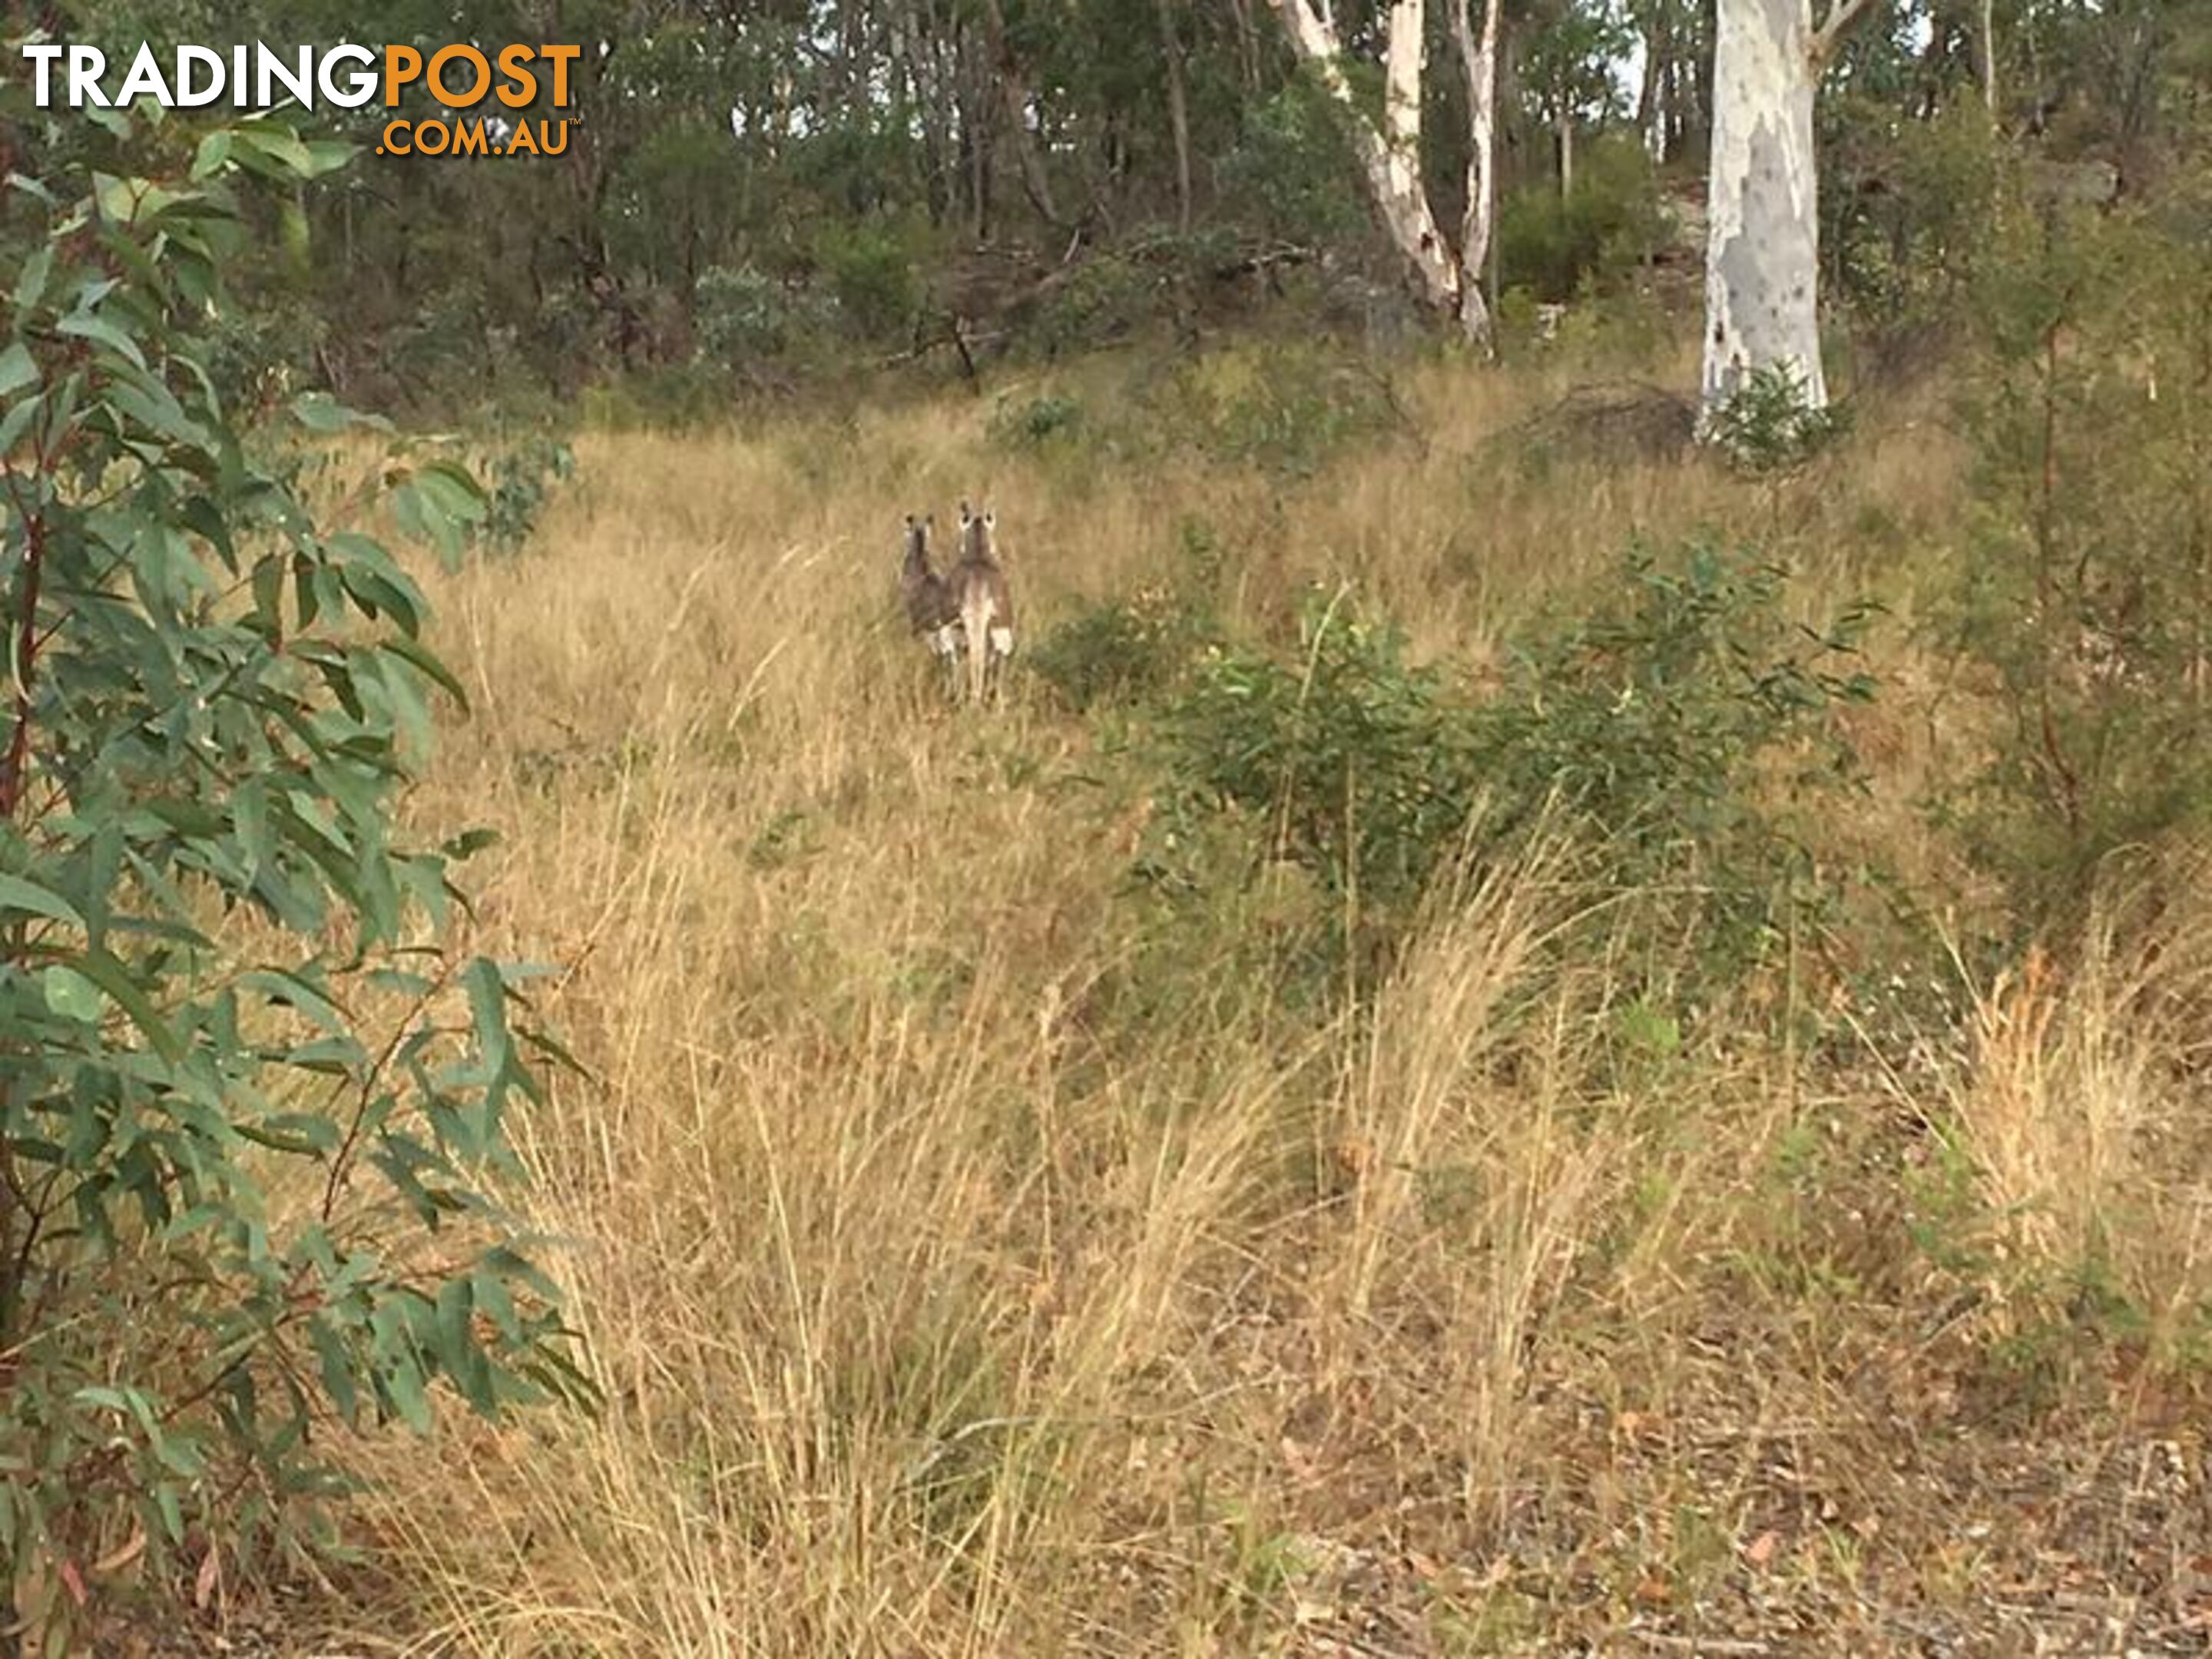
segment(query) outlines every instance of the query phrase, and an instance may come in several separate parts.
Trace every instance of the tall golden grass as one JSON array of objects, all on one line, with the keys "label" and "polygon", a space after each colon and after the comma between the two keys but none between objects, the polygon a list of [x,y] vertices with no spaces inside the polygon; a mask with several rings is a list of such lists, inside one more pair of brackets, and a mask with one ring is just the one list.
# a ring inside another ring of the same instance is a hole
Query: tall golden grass
[{"label": "tall golden grass", "polygon": [[[2166,1077],[2173,1033],[2128,1020],[2141,964],[1988,988],[1972,1062],[1948,1078],[1811,1089],[1763,1048],[1664,1056],[1595,1099],[1589,1059],[1612,1012],[1603,954],[1562,964],[1547,941],[1589,907],[1571,846],[1456,879],[1369,1006],[1290,1024],[1191,967],[1178,1005],[1137,1031],[1101,1032],[1093,991],[1137,957],[1143,921],[1123,897],[1127,822],[1073,781],[1094,764],[1087,729],[1030,694],[990,719],[945,710],[893,602],[899,516],[969,496],[994,505],[1028,641],[1073,605],[1160,580],[1189,517],[1221,531],[1241,620],[1261,626],[1308,580],[1352,580],[1411,624],[1419,649],[1477,662],[1532,605],[1599,579],[1630,540],[1741,526],[1798,558],[1814,602],[1878,578],[1908,618],[1915,562],[1946,557],[1952,458],[1907,410],[1867,425],[1819,485],[1766,493],[1701,465],[1559,456],[1539,482],[1477,465],[1483,446],[1559,386],[1553,375],[1407,370],[1398,391],[1423,439],[1357,448],[1303,483],[1190,462],[1085,472],[1009,455],[966,399],[752,434],[593,435],[527,554],[432,580],[447,649],[474,699],[410,810],[427,826],[489,822],[506,838],[471,873],[482,945],[558,965],[543,1006],[588,1067],[516,1127],[533,1182],[523,1201],[570,1293],[606,1408],[362,1448],[370,1572],[340,1618],[356,1647],[404,1655],[908,1655],[1550,1652],[1577,1638],[1636,1651],[1633,1633],[1799,1631],[1822,1652],[1905,1650],[1881,1601],[1957,1599],[1959,1509],[1930,1499],[1940,1401],[1972,1368],[1913,1322],[1958,1288],[2021,1284],[2021,1252],[2059,1274],[2101,1249],[2181,1328],[2211,1284],[2203,1156],[2157,1167],[2143,1131],[2204,1116]],[[1895,648],[1900,705],[1878,705],[1863,735],[1886,781],[1854,833],[1913,841],[1906,781],[1941,759],[1910,703],[1925,665]],[[2001,1231],[2002,1249],[1944,1276],[1906,1242],[1944,1158],[1967,1170],[1962,1238]]]}]

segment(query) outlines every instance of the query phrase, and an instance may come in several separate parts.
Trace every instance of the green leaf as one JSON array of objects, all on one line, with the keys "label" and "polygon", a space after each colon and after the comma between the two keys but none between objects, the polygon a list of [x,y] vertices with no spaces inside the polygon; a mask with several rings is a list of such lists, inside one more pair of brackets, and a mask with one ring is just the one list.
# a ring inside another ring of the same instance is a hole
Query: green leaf
[{"label": "green leaf", "polygon": [[124,1010],[162,1058],[174,1064],[184,1057],[182,1047],[143,990],[119,960],[105,951],[90,951],[69,958],[69,964],[94,983]]},{"label": "green leaf", "polygon": [[407,662],[453,698],[465,712],[470,706],[465,691],[459,680],[429,649],[413,638],[396,637],[383,641],[383,648]]},{"label": "green leaf", "polygon": [[207,134],[198,144],[191,170],[191,177],[196,181],[204,180],[222,169],[228,161],[233,144],[233,133],[228,129],[219,129]]},{"label": "green leaf", "polygon": [[0,911],[11,911],[37,915],[79,927],[85,926],[82,915],[67,900],[46,888],[16,876],[0,875]]},{"label": "green leaf", "polygon": [[88,340],[108,348],[143,370],[147,363],[138,343],[118,328],[101,317],[88,312],[76,312],[64,317],[55,325],[58,332]]},{"label": "green leaf", "polygon": [[184,1522],[176,1490],[173,1485],[166,1481],[156,1484],[153,1492],[154,1500],[163,1531],[173,1545],[182,1546],[185,1537]]},{"label": "green leaf", "polygon": [[86,1023],[96,1023],[103,1014],[105,1004],[99,989],[88,978],[65,964],[53,963],[46,968],[40,979],[46,1003],[56,1013]]},{"label": "green leaf", "polygon": [[512,1042],[506,1017],[506,988],[496,964],[486,958],[476,958],[464,970],[461,977],[471,1007],[477,1044],[483,1054],[488,1076],[495,1077],[503,1073],[512,1060]]},{"label": "green leaf", "polygon": [[281,177],[311,178],[317,170],[314,155],[290,129],[265,120],[247,122],[232,129],[234,150],[241,161],[263,163],[259,170]]},{"label": "green leaf", "polygon": [[27,347],[18,340],[0,351],[0,397],[10,396],[25,386],[34,384],[39,380],[39,369]]},{"label": "green leaf", "polygon": [[357,1425],[359,1401],[353,1356],[327,1316],[319,1314],[310,1321],[310,1340],[317,1353],[324,1388],[349,1427]]},{"label": "green leaf", "polygon": [[417,486],[431,497],[441,510],[459,522],[473,523],[482,519],[489,509],[485,491],[466,468],[453,461],[439,460],[424,465],[416,474]]},{"label": "green leaf", "polygon": [[26,260],[14,290],[13,303],[18,319],[41,303],[52,265],[54,249],[52,242],[41,243]]},{"label": "green leaf", "polygon": [[256,990],[277,1003],[297,1009],[329,1032],[350,1035],[350,1017],[339,1004],[296,974],[280,968],[270,968],[245,975],[239,982],[242,990]]},{"label": "green leaf", "polygon": [[45,398],[41,396],[33,396],[23,398],[9,406],[0,418],[0,456],[12,453],[45,408]]},{"label": "green leaf", "polygon": [[291,407],[295,417],[305,428],[319,434],[329,434],[348,430],[361,425],[384,424],[342,404],[326,392],[310,391],[295,398]]},{"label": "green leaf", "polygon": [[360,146],[342,141],[327,139],[309,139],[304,143],[310,162],[308,173],[310,178],[319,177],[342,169],[361,153]]}]

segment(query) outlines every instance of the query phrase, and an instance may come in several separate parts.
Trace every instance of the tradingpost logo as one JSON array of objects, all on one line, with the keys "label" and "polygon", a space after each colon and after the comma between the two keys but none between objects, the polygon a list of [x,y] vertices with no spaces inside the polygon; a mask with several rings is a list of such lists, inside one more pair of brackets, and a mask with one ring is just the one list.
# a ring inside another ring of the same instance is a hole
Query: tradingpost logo
[{"label": "tradingpost logo", "polygon": [[[472,45],[456,43],[425,51],[408,45],[272,47],[263,42],[222,48],[185,43],[173,47],[166,63],[151,44],[141,44],[119,85],[109,91],[109,57],[96,46],[49,43],[24,44],[38,108],[125,107],[142,99],[171,110],[210,107],[269,108],[289,98],[311,112],[320,106],[350,110],[378,103],[392,112],[379,133],[379,155],[482,156],[560,155],[568,150],[571,69],[580,54],[577,45],[511,44],[489,55]],[[409,118],[397,113],[408,88],[419,87],[441,106],[438,116]],[[542,95],[554,114],[530,113]]]}]

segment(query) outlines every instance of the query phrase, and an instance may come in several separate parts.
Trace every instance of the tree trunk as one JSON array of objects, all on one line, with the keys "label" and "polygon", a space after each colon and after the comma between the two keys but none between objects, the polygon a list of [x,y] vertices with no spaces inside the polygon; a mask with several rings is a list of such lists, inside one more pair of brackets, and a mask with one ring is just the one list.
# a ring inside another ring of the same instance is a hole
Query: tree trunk
[{"label": "tree trunk", "polygon": [[1714,74],[1718,29],[1717,15],[1719,0],[1692,0],[1697,8],[1698,39],[1692,59],[1694,69],[1685,112],[1686,122],[1678,151],[1684,148],[1709,157],[1714,122]]},{"label": "tree trunk", "polygon": [[1674,76],[1672,9],[1674,0],[1653,0],[1649,6],[1644,39],[1644,59],[1640,82],[1637,115],[1638,130],[1655,164],[1663,165],[1670,153],[1669,138],[1673,118],[1671,93]]},{"label": "tree trunk", "polygon": [[963,29],[955,39],[955,77],[957,85],[960,153],[967,181],[974,237],[977,246],[989,246],[994,234],[992,151],[994,137],[988,84],[990,71],[987,63],[979,63],[972,33]]},{"label": "tree trunk", "polygon": [[1559,192],[1563,200],[1572,194],[1574,154],[1574,122],[1571,113],[1562,112],[1555,119],[1556,149]]},{"label": "tree trunk", "polygon": [[1000,0],[988,0],[984,14],[995,64],[996,75],[1025,191],[1036,210],[1047,224],[1058,228],[1063,222],[1055,204],[1036,135],[1030,130],[1029,116],[1031,97],[1024,69],[1008,39]]},{"label": "tree trunk", "polygon": [[1237,35],[1241,83],[1248,97],[1256,96],[1261,85],[1261,53],[1258,31],[1254,23],[1250,0],[1230,0]]},{"label": "tree trunk", "polygon": [[1174,0],[1158,0],[1157,11],[1165,64],[1166,88],[1175,161],[1179,231],[1188,233],[1194,206],[1190,134],[1182,50],[1177,29]]},{"label": "tree trunk", "polygon": [[1980,0],[1977,46],[1984,104],[1993,118],[1998,111],[1998,94],[1996,65],[1997,46],[1993,0]]},{"label": "tree trunk", "polygon": [[1705,423],[1759,370],[1780,368],[1792,373],[1808,409],[1825,408],[1827,397],[1820,356],[1817,316],[1818,220],[1813,109],[1818,79],[1842,28],[1866,7],[1869,0],[1837,0],[1823,26],[1814,27],[1810,0],[1719,0],[1716,28],[1709,178],[1709,230],[1702,402]]},{"label": "tree trunk", "polygon": [[1489,352],[1494,345],[1491,311],[1483,290],[1482,274],[1492,252],[1497,197],[1496,176],[1497,90],[1502,0],[1484,0],[1483,24],[1479,38],[1471,26],[1468,0],[1453,0],[1454,36],[1463,70],[1469,131],[1469,151],[1466,175],[1466,204],[1459,252],[1460,322],[1466,338]]},{"label": "tree trunk", "polygon": [[1362,111],[1342,69],[1343,49],[1332,21],[1315,9],[1311,0],[1274,0],[1294,48],[1338,106],[1366,179],[1370,204],[1404,259],[1425,302],[1448,316],[1457,317],[1462,303],[1458,264],[1445,241],[1420,183],[1419,135],[1425,0],[1391,0],[1387,30],[1383,129],[1380,131]]}]

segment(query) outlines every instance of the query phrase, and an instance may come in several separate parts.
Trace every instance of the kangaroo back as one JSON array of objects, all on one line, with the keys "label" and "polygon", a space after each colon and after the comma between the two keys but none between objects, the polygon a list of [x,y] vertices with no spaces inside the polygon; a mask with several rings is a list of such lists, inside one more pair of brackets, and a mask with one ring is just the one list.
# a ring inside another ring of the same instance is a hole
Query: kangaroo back
[{"label": "kangaroo back", "polygon": [[959,615],[951,584],[931,567],[927,546],[932,521],[908,516],[906,520],[905,551],[901,570],[901,592],[912,632],[925,640],[934,654],[949,656],[957,647],[952,633]]}]

